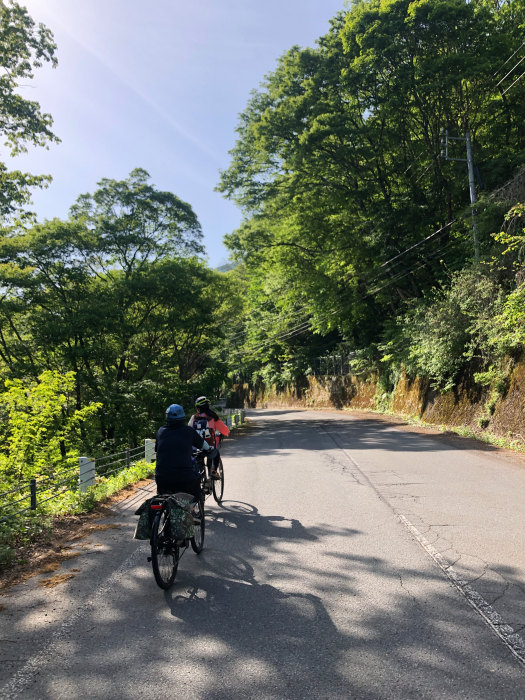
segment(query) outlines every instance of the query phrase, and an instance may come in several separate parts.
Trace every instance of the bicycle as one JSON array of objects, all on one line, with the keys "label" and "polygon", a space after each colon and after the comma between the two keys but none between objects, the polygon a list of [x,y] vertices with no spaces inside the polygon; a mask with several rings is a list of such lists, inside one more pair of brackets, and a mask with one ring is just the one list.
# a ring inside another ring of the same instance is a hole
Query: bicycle
[{"label": "bicycle", "polygon": [[209,459],[204,451],[199,451],[194,454],[198,469],[201,488],[204,495],[205,499],[211,494],[213,494],[214,500],[219,504],[221,503],[224,491],[224,468],[220,455],[216,466],[217,476],[219,478],[208,478],[206,465],[207,459]]},{"label": "bicycle", "polygon": [[162,494],[153,498],[149,506],[150,510],[154,513],[150,542],[151,548],[151,556],[147,559],[152,562],[153,573],[156,581],[160,588],[167,589],[173,584],[176,576],[180,559],[190,541],[193,551],[199,555],[203,548],[205,531],[204,503],[202,499],[192,504],[192,513],[195,525],[195,535],[190,539],[174,539],[171,534],[170,518],[169,514],[170,508],[169,497],[174,494]]}]

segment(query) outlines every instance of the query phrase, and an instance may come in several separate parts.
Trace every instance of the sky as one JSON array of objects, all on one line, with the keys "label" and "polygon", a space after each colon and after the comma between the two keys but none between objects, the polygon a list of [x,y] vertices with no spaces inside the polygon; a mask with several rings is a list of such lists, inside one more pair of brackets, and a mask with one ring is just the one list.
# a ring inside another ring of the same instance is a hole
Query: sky
[{"label": "sky", "polygon": [[224,235],[238,227],[242,216],[237,207],[215,191],[221,169],[227,169],[239,114],[245,109],[251,90],[258,88],[266,75],[275,69],[278,58],[293,45],[314,46],[317,38],[328,32],[330,19],[345,5],[343,0],[149,0],[25,0],[24,4],[35,21],[44,23],[53,32],[58,48],[58,66],[55,70],[46,65],[35,72],[35,79],[19,89],[23,96],[39,102],[43,111],[52,114],[55,132],[62,142],[47,149],[31,147],[28,153],[11,160],[8,165],[36,174],[47,173],[54,178],[48,189],[34,192],[32,208],[40,219],[65,216],[80,193],[93,192],[101,178],[124,180],[135,167],[145,168],[156,188],[173,192],[192,206],[202,226],[208,263],[212,268],[226,263],[229,254],[222,241]]}]

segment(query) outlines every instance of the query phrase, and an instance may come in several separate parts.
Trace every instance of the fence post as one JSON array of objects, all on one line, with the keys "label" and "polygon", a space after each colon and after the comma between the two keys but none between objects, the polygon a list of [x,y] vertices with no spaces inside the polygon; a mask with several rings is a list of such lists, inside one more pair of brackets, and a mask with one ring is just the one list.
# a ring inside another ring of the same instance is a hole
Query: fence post
[{"label": "fence post", "polygon": [[95,485],[95,461],[91,460],[87,457],[79,457],[79,490],[84,493],[89,487]]},{"label": "fence post", "polygon": [[130,466],[130,449],[128,448],[126,448],[125,460],[126,466],[125,468],[128,469]]},{"label": "fence post", "polygon": [[36,488],[36,479],[31,479],[30,482],[30,509],[34,511],[37,507]]},{"label": "fence post", "polygon": [[145,459],[145,463],[152,463],[155,459],[155,440],[151,439],[145,439],[144,443]]}]

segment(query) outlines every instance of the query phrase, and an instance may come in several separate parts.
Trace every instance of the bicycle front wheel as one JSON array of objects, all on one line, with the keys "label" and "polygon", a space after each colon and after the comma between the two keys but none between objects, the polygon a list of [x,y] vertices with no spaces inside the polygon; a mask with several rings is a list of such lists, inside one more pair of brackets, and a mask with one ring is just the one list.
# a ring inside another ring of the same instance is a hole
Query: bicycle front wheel
[{"label": "bicycle front wheel", "polygon": [[177,544],[171,540],[169,522],[169,512],[167,508],[156,515],[153,523],[151,539],[151,558],[153,571],[156,582],[163,589],[168,589],[172,584],[176,576],[179,559],[179,548]]},{"label": "bicycle front wheel", "polygon": [[212,479],[212,485],[213,495],[216,502],[219,503],[222,501],[224,489],[224,472],[222,460],[219,456],[217,467],[217,475],[219,478]]}]

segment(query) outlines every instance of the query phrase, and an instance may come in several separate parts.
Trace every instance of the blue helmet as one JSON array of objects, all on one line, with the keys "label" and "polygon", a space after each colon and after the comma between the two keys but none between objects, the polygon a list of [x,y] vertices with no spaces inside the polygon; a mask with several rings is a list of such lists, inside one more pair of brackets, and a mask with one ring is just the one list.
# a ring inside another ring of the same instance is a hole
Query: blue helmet
[{"label": "blue helmet", "polygon": [[184,410],[182,406],[178,404],[172,404],[166,409],[165,416],[167,421],[170,420],[185,419],[185,414]]}]

